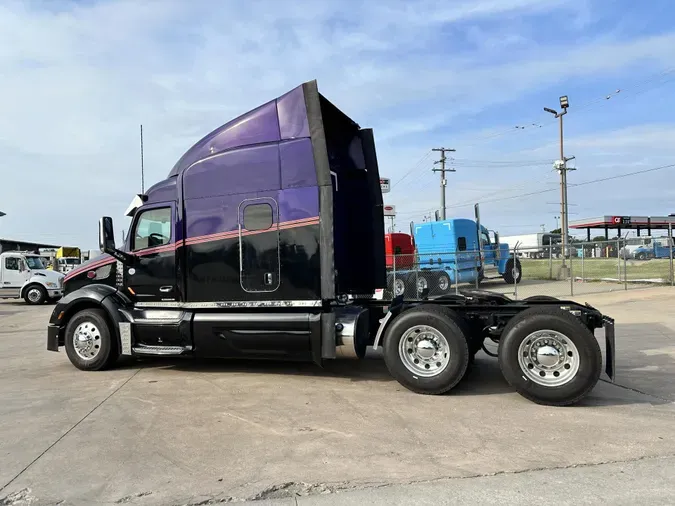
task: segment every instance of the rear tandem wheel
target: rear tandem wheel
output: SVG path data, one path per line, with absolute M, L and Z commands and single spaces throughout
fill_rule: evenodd
M 465 324 L 454 311 L 441 306 L 423 305 L 402 313 L 393 320 L 385 332 L 383 348 L 385 362 L 389 371 L 396 380 L 408 389 L 421 394 L 442 394 L 453 388 L 466 373 L 470 357 Z
M 599 345 L 592 332 L 576 317 L 558 307 L 545 305 L 532 307 L 515 316 L 508 322 L 500 338 L 499 353 L 499 365 L 506 380 L 520 394 L 530 400 L 539 404 L 559 406 L 574 404 L 587 395 L 598 382 L 602 367 L 602 357 Z

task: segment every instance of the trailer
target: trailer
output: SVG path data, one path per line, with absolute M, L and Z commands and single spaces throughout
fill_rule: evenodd
M 518 256 L 528 258 L 538 259 L 547 258 L 552 254 L 559 254 L 562 240 L 561 234 L 548 233 L 544 232 L 535 233 L 501 237 L 502 239 L 510 244 L 518 244 Z
M 472 359 L 488 339 L 499 343 L 499 363 L 506 379 L 522 396 L 542 404 L 565 405 L 580 400 L 594 387 L 601 373 L 603 357 L 593 331 L 604 326 L 606 343 L 605 371 L 614 378 L 614 321 L 589 305 L 543 297 L 519 301 L 491 292 L 471 291 L 423 300 L 377 301 L 371 294 L 386 286 L 382 200 L 373 131 L 358 125 L 318 92 L 316 81 L 310 81 L 232 121 L 203 137 L 179 159 L 166 178 L 136 197 L 128 209 L 132 226 L 123 246 L 116 248 L 112 219 L 103 216 L 98 226 L 101 255 L 67 274 L 64 287 L 66 295 L 54 308 L 47 329 L 47 350 L 56 351 L 63 347 L 72 364 L 83 371 L 111 368 L 121 356 L 248 358 L 312 361 L 319 365 L 331 359 L 363 359 L 367 346 L 383 350 L 384 360 L 393 377 L 411 391 L 427 394 L 447 393 L 463 378 Z

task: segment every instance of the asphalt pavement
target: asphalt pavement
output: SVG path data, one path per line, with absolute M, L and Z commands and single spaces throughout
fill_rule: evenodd
M 501 376 L 496 361 L 481 354 L 466 380 L 446 396 L 423 396 L 410 393 L 391 378 L 377 353 L 360 362 L 335 362 L 322 369 L 310 364 L 215 361 L 164 360 L 126 361 L 111 371 L 85 373 L 72 367 L 63 351 L 56 353 L 46 351 L 46 322 L 52 306 L 29 307 L 19 303 L 0 302 L 0 505 L 94 504 L 191 505 L 252 501 L 256 504 L 513 504 L 552 502 L 559 504 L 675 504 L 675 290 L 668 287 L 584 296 L 577 300 L 590 302 L 617 320 L 617 384 L 602 381 L 580 406 L 561 408 L 537 406 L 514 393 Z

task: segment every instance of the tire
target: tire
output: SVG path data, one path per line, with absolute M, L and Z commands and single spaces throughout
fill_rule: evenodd
M 27 304 L 34 305 L 39 305 L 44 303 L 47 299 L 47 292 L 43 286 L 39 284 L 32 284 L 25 288 L 24 295 L 24 299 Z
M 442 296 L 450 293 L 452 286 L 451 281 L 449 275 L 445 272 L 442 271 L 435 274 L 427 276 L 429 283 L 429 296 Z
M 646 260 L 647 256 L 645 253 L 639 253 L 636 258 L 639 260 Z
M 422 305 L 399 314 L 391 323 L 385 332 L 383 350 L 385 362 L 392 376 L 402 385 L 413 392 L 432 395 L 445 393 L 454 387 L 465 375 L 470 357 L 465 325 L 455 312 L 443 307 L 427 305 Z M 423 352 L 434 351 L 434 338 L 441 347 L 436 346 L 435 353 L 423 367 L 424 360 L 420 354 L 411 353 L 403 358 L 401 354 L 407 353 L 409 349 L 405 345 L 408 339 L 420 340 L 415 350 Z M 413 365 L 416 356 L 420 365 Z M 414 337 L 419 333 L 421 337 Z M 442 364 L 441 368 L 435 365 Z
M 507 261 L 503 277 L 504 281 L 508 284 L 520 283 L 522 276 L 522 270 L 520 260 L 518 259 L 515 260 L 515 265 L 517 272 L 514 278 L 514 262 L 512 257 Z
M 595 386 L 599 379 L 602 367 L 602 357 L 599 345 L 592 332 L 575 317 L 568 312 L 551 306 L 531 307 L 513 317 L 506 326 L 501 336 L 499 350 L 499 366 L 506 380 L 522 396 L 538 404 L 557 406 L 571 405 L 585 397 Z M 542 348 L 555 351 L 554 347 L 546 344 L 556 343 L 561 355 L 532 353 L 538 342 L 543 344 Z M 540 357 L 545 361 L 554 360 L 556 355 L 560 361 L 554 366 L 547 366 L 537 363 Z M 526 359 L 524 353 L 529 353 Z
M 530 296 L 522 300 L 525 302 L 531 301 L 538 302 L 558 302 L 559 300 L 558 298 L 550 296 L 542 295 L 538 295 L 534 296 Z
M 114 341 L 103 310 L 97 309 L 86 309 L 75 314 L 68 323 L 65 334 L 65 346 L 68 357 L 74 366 L 82 370 L 102 370 L 108 368 L 117 360 L 119 353 L 116 338 Z M 89 338 L 89 353 L 76 349 L 74 340 L 76 331 L 82 332 L 82 336 Z M 91 352 L 92 357 L 85 357 Z

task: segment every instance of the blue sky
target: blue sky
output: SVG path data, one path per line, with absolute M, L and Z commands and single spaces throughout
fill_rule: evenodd
M 577 183 L 675 162 L 675 49 L 674 5 L 669 1 L 583 0 L 308 1 L 152 1 L 7 1 L 0 5 L 0 90 L 4 110 L 0 126 L 0 156 L 3 162 L 0 207 L 8 215 L 0 220 L 0 236 L 95 247 L 98 217 L 112 215 L 119 230 L 127 224 L 121 215 L 134 194 L 140 190 L 138 128 L 144 123 L 146 185 L 162 179 L 185 150 L 207 132 L 239 114 L 307 80 L 318 78 L 319 90 L 362 125 L 374 127 L 381 173 L 396 186 L 385 200 L 398 206 L 400 228 L 438 207 L 438 176 L 432 173 L 431 147 L 455 147 L 455 173 L 449 175 L 447 202 L 450 216 L 471 216 L 473 202 L 482 202 L 483 221 L 504 235 L 538 231 L 541 223 L 552 229 L 558 210 L 557 178 L 551 163 L 558 156 L 557 125 L 542 107 L 557 107 L 559 95 L 568 94 L 571 106 L 565 120 L 566 156 L 574 155 L 578 170 L 570 174 L 571 219 L 608 214 L 663 214 L 672 212 L 674 168 L 576 188 Z M 548 189 L 552 191 L 525 197 L 519 195 Z

